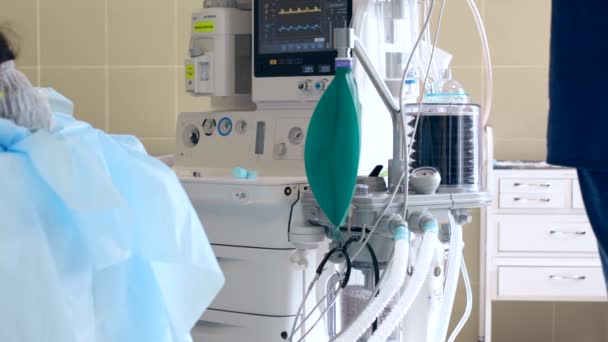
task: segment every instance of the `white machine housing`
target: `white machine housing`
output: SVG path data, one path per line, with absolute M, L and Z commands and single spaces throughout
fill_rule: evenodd
M 314 252 L 309 253 L 310 267 L 305 271 L 296 270 L 289 258 L 297 249 L 314 249 L 325 240 L 324 228 L 307 223 L 301 194 L 308 188 L 304 173 L 304 146 L 311 110 L 259 110 L 255 111 L 223 111 L 200 113 L 180 113 L 177 125 L 176 164 L 174 168 L 200 217 L 226 279 L 225 286 L 192 332 L 195 342 L 260 341 L 283 341 L 282 334 L 289 333 L 306 285 L 314 276 L 314 266 L 318 261 Z M 236 166 L 258 172 L 257 179 L 235 179 L 231 172 Z M 310 297 L 306 312 L 314 306 L 315 298 Z M 321 324 L 314 333 L 317 337 L 325 331 Z
M 192 94 L 224 97 L 251 93 L 251 12 L 234 8 L 207 8 L 192 14 L 191 40 L 190 47 L 190 58 L 185 60 L 186 90 Z

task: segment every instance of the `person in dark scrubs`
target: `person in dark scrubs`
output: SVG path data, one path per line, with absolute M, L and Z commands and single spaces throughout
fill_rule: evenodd
M 605 19 L 608 12 L 608 1 L 587 1 L 553 0 L 550 75 L 549 89 L 550 97 L 550 106 L 548 136 L 548 162 L 557 165 L 576 168 L 588 216 L 597 238 L 605 276 L 608 280 L 608 179 L 608 69 L 605 64 L 608 60 L 606 41 L 606 32 Z

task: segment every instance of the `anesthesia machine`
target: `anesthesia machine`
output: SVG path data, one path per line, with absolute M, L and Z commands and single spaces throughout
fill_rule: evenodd
M 174 168 L 203 223 L 227 283 L 192 331 L 194 342 L 273 341 L 430 341 L 453 341 L 471 313 L 470 285 L 463 258 L 462 226 L 470 221 L 469 211 L 489 204 L 491 197 L 482 189 L 483 133 L 491 104 L 491 66 L 483 24 L 473 0 L 459 0 L 470 7 L 483 43 L 488 101 L 481 106 L 472 103 L 462 84 L 452 78 L 449 69 L 450 55 L 436 46 L 446 0 L 208 0 L 192 16 L 190 45 L 185 65 L 185 85 L 191 96 L 211 97 L 213 104 L 222 103 L 221 107 L 209 112 L 181 113 L 178 117 L 176 163 Z M 448 329 L 460 274 L 467 284 L 468 304 L 460 324 L 450 333 Z

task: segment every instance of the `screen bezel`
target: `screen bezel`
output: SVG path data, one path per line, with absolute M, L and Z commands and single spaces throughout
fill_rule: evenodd
M 254 0 L 254 7 L 253 12 L 254 18 L 253 22 L 254 42 L 254 56 L 253 60 L 254 66 L 254 77 L 258 78 L 273 77 L 324 76 L 331 76 L 335 75 L 335 65 L 334 61 L 337 56 L 336 50 L 310 52 L 264 54 L 260 53 L 258 41 L 259 33 L 259 20 L 260 0 Z M 303 63 L 296 65 L 287 65 L 275 66 L 271 68 L 265 68 L 274 59 L 302 59 Z M 330 72 L 320 72 L 318 69 L 311 73 L 303 72 L 302 67 L 308 65 L 330 65 Z M 347 0 L 347 16 L 349 23 L 352 21 L 352 11 L 353 4 L 352 0 Z

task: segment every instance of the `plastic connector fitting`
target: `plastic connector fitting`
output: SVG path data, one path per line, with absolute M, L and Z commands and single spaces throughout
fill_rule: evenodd
M 439 231 L 439 227 L 438 222 L 435 218 L 424 218 L 420 221 L 422 221 L 420 225 L 424 232 L 437 232 Z
M 394 238 L 396 241 L 399 240 L 408 240 L 410 235 L 409 231 L 406 226 L 401 225 L 394 230 Z

